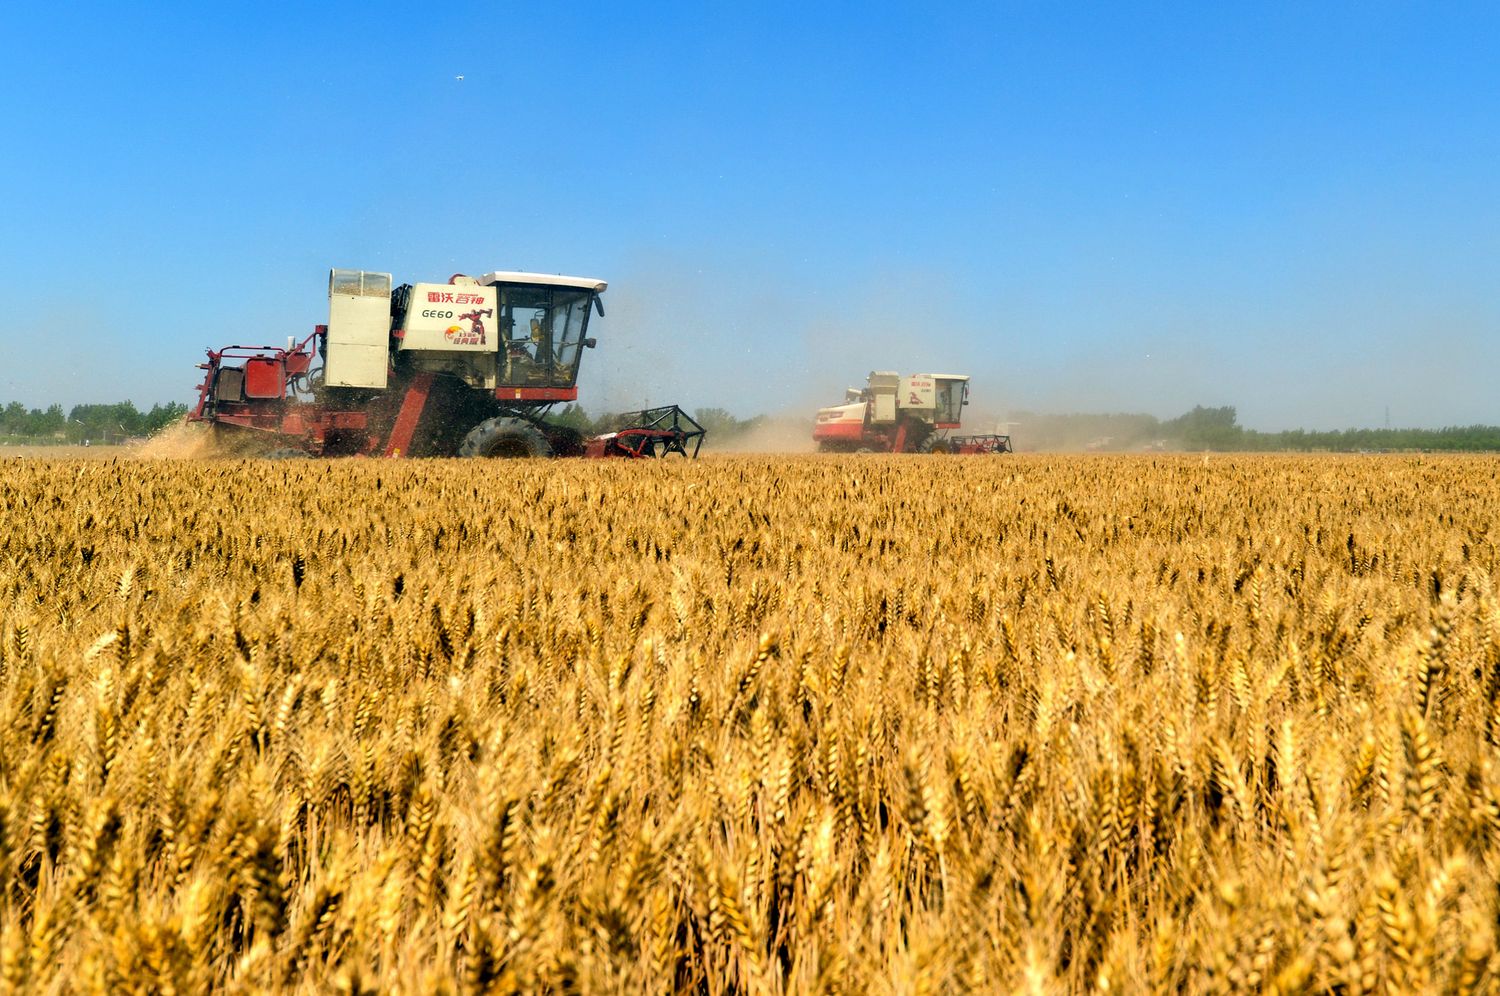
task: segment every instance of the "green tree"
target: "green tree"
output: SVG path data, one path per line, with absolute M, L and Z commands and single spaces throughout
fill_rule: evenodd
M 0 430 L 7 434 L 21 435 L 26 433 L 28 422 L 28 412 L 20 402 L 13 401 L 6 406 L 0 416 Z
M 576 403 L 569 403 L 558 412 L 547 418 L 550 423 L 574 429 L 587 435 L 593 432 L 593 422 L 582 407 Z
M 1171 437 L 1175 437 L 1188 449 L 1226 450 L 1239 448 L 1245 431 L 1237 424 L 1237 412 L 1233 406 L 1210 408 L 1199 405 L 1181 416 L 1163 424 L 1163 430 Z
M 118 430 L 122 431 L 128 435 L 139 435 L 143 433 L 142 415 L 132 401 L 126 400 L 112 406 L 112 416 Z
M 171 402 L 165 405 L 154 404 L 148 413 L 142 416 L 142 428 L 147 433 L 153 433 L 181 420 L 188 412 L 188 405 L 178 402 Z
M 63 431 L 67 423 L 67 418 L 61 404 L 53 404 L 44 411 L 37 411 L 32 435 L 52 435 Z

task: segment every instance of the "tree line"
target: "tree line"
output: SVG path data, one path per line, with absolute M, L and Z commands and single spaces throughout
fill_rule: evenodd
M 1297 429 L 1269 433 L 1239 426 L 1235 406 L 1209 407 L 1200 405 L 1175 418 L 1159 419 L 1148 414 L 1056 415 L 1023 412 L 1013 413 L 1013 434 L 1020 448 L 1032 450 L 1076 449 L 1110 451 L 1150 449 L 1204 451 L 1302 452 L 1419 451 L 1500 451 L 1500 426 L 1478 425 L 1432 429 L 1397 428 L 1385 429 L 1359 428 L 1325 431 Z
M 160 403 L 143 412 L 130 400 L 111 404 L 81 404 L 67 411 L 58 403 L 45 408 L 28 408 L 14 400 L 0 408 L 0 437 L 8 437 L 9 441 L 34 442 L 119 442 L 127 439 L 147 436 L 181 419 L 188 411 L 187 405 L 178 402 Z

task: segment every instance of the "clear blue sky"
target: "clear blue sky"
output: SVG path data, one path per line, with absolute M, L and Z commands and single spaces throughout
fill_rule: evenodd
M 204 346 L 299 335 L 325 319 L 329 266 L 388 270 L 404 281 L 514 267 L 609 279 L 599 348 L 586 356 L 581 401 L 593 410 L 672 401 L 751 414 L 829 403 L 872 368 L 971 372 L 977 411 L 1145 411 L 1169 417 L 1197 404 L 1238 406 L 1242 424 L 1264 429 L 1366 425 L 1422 425 L 1500 423 L 1500 5 L 1480 4 L 682 4 L 311 4 L 13 4 L 3 13 L 0 334 L 5 347 L 0 403 L 188 400 Z

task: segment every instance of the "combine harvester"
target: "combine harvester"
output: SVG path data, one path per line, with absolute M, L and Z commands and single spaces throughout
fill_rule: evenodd
M 476 278 L 455 274 L 447 283 L 392 286 L 391 274 L 334 268 L 329 279 L 329 320 L 300 342 L 290 337 L 285 347 L 233 346 L 209 351 L 198 399 L 188 421 L 209 424 L 218 432 L 263 438 L 268 448 L 295 455 L 345 455 L 505 457 L 697 457 L 706 431 L 676 405 L 625 414 L 617 431 L 586 439 L 578 431 L 543 420 L 553 404 L 577 401 L 576 381 L 583 351 L 597 344 L 587 333 L 592 311 L 603 317 L 603 280 L 521 272 L 492 272 Z
M 857 452 L 993 454 L 1012 452 L 1010 436 L 994 434 L 948 435 L 961 426 L 961 408 L 968 403 L 968 375 L 920 374 L 904 377 L 892 372 L 871 372 L 866 388 L 848 388 L 844 404 L 818 410 L 812 436 L 822 452 Z

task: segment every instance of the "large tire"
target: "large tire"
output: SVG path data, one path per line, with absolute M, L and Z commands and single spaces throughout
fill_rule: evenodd
M 924 454 L 947 454 L 952 450 L 946 439 L 934 432 L 930 434 L 921 441 L 916 448 L 916 452 Z
M 553 453 L 551 445 L 546 437 L 535 425 L 521 418 L 501 416 L 489 419 L 473 428 L 465 437 L 458 450 L 460 457 L 526 457 L 537 458 L 550 457 Z

